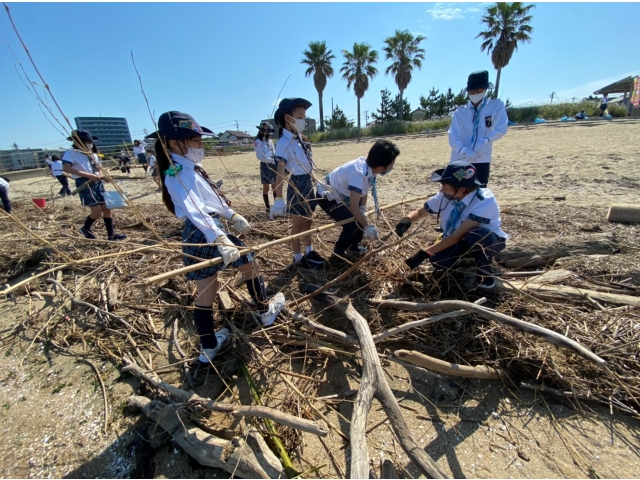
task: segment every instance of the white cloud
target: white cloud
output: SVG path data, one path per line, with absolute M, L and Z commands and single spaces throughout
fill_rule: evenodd
M 459 3 L 447 3 L 439 2 L 434 5 L 434 8 L 426 10 L 426 12 L 431 14 L 433 20 L 452 20 L 465 18 L 465 14 L 473 14 L 483 11 L 480 7 L 484 4 L 474 4 L 474 6 L 466 7 L 461 7 Z

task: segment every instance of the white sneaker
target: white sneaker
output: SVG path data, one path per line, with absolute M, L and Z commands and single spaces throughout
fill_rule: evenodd
M 202 363 L 209 363 L 209 361 L 213 360 L 221 348 L 228 342 L 230 334 L 229 330 L 226 328 L 224 328 L 215 333 L 217 344 L 215 348 L 209 349 L 202 349 L 198 360 Z
M 261 314 L 261 321 L 263 325 L 268 326 L 273 324 L 277 316 L 285 306 L 286 302 L 285 296 L 281 293 L 277 293 L 271 300 L 267 312 Z

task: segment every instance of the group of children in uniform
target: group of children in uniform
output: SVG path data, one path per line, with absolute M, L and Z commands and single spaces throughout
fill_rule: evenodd
M 162 191 L 162 200 L 168 211 L 184 222 L 182 237 L 183 263 L 187 266 L 209 259 L 221 259 L 219 263 L 188 273 L 186 279 L 196 281 L 197 293 L 193 318 L 201 343 L 200 362 L 209 363 L 229 339 L 229 331 L 225 328 L 216 332 L 213 307 L 219 285 L 217 273 L 231 266 L 243 273 L 246 287 L 258 311 L 263 325 L 271 325 L 285 304 L 285 297 L 280 293 L 268 298 L 263 278 L 251 254 L 239 254 L 245 245 L 238 237 L 226 230 L 221 221 L 226 219 L 238 234 L 248 233 L 252 227 L 246 219 L 231 208 L 231 203 L 201 166 L 204 156 L 202 137 L 214 133 L 186 113 L 171 111 L 160 115 L 156 132 L 149 137 L 155 138 L 155 165 Z M 272 218 L 289 214 L 292 222 L 291 235 L 308 232 L 312 226 L 312 215 L 318 205 L 334 221 L 353 220 L 343 225 L 332 256 L 342 259 L 360 255 L 364 250 L 360 242 L 379 240 L 379 231 L 368 220 L 366 210 L 370 191 L 376 213 L 380 212 L 377 191 L 377 179 L 393 171 L 400 151 L 392 141 L 376 140 L 366 156 L 345 163 L 322 178 L 318 178 L 310 143 L 304 135 L 306 112 L 312 103 L 302 98 L 284 98 L 273 116 L 278 129 L 278 140 L 275 148 L 269 136 L 276 131 L 267 123 L 261 123 L 254 147 L 260 163 L 260 174 L 265 205 Z M 471 73 L 468 82 L 469 103 L 455 112 L 449 132 L 449 142 L 453 150 L 447 167 L 433 172 L 430 180 L 441 184 L 439 192 L 397 224 L 394 231 L 401 238 L 418 219 L 432 213 L 439 218 L 442 234 L 437 241 L 404 261 L 411 270 L 427 260 L 437 269 L 451 269 L 465 256 L 475 259 L 479 274 L 478 288 L 491 288 L 495 285 L 490 267 L 493 257 L 503 249 L 508 236 L 502 231 L 498 204 L 492 192 L 487 188 L 492 144 L 506 133 L 507 118 L 503 102 L 486 97 L 486 91 L 493 87 L 488 81 L 488 71 Z M 87 238 L 96 238 L 91 229 L 94 222 L 103 215 L 109 240 L 123 240 L 125 236 L 114 232 L 111 211 L 104 205 L 104 188 L 94 136 L 83 130 L 75 130 L 70 138 L 74 145 L 62 158 L 63 170 L 75 179 L 76 187 L 89 184 L 80 194 L 81 203 L 92 210 L 79 231 Z M 313 249 L 311 234 L 291 241 L 293 263 L 309 268 L 322 268 L 327 261 Z M 139 162 L 146 145 L 140 142 L 138 156 Z M 273 190 L 274 204 L 269 203 L 269 187 Z M 283 195 L 285 180 L 287 184 L 286 202 Z

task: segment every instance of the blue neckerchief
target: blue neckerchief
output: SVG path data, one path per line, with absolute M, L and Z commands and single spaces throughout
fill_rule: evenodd
M 462 201 L 452 201 L 454 206 L 454 207 L 450 214 L 445 227 L 443 234 L 443 238 L 444 238 L 452 234 L 454 231 L 462 213 L 466 207 L 465 203 Z
M 488 100 L 486 96 L 482 102 L 478 107 L 474 107 L 475 109 L 473 123 L 473 131 L 471 141 L 473 147 L 471 148 L 475 148 L 475 144 L 477 139 L 478 134 L 479 122 L 481 115 L 482 110 L 486 104 Z
M 372 197 L 374 201 L 374 208 L 376 213 L 378 217 L 381 215 L 380 211 L 378 198 L 377 193 L 377 189 L 376 185 L 377 177 L 373 176 L 370 182 L 371 186 L 371 191 Z

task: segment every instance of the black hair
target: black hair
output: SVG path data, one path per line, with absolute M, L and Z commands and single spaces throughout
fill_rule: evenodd
M 260 129 L 256 137 L 257 141 L 258 140 L 264 141 L 269 139 L 271 134 L 270 133 L 266 133 L 266 135 L 262 129 Z
M 165 173 L 172 164 L 165 150 L 165 145 L 168 150 L 168 140 L 164 139 L 164 147 L 163 142 L 160 138 L 155 141 L 156 161 L 156 168 L 158 169 L 162 187 L 162 200 L 168 210 L 175 216 L 175 205 L 165 185 Z
M 400 152 L 399 148 L 392 142 L 388 140 L 377 140 L 371 148 L 367 156 L 366 162 L 370 168 L 383 167 L 387 167 L 393 163 Z
M 51 159 L 54 161 L 61 160 L 61 159 L 58 155 L 54 155 L 50 157 L 52 158 Z

